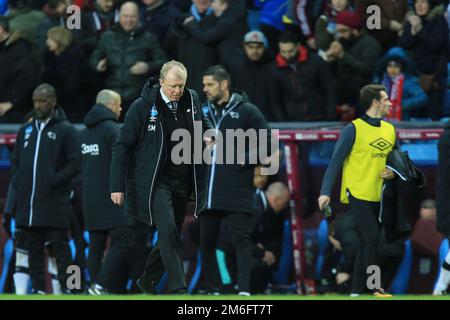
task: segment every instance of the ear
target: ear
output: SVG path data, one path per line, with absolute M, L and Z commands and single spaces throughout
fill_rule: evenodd
M 161 80 L 160 78 L 159 81 L 160 86 L 162 86 L 163 82 L 162 78 Z
M 224 91 L 228 89 L 229 85 L 229 81 L 227 80 L 223 80 L 220 84 L 221 91 Z

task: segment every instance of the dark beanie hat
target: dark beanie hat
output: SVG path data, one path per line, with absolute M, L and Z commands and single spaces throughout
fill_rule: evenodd
M 353 29 L 358 29 L 358 30 L 362 28 L 362 20 L 360 15 L 354 12 L 346 11 L 341 11 L 336 17 L 336 23 L 344 25 Z

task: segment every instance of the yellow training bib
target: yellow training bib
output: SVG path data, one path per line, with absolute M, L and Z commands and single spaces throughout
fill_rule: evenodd
M 385 169 L 387 156 L 394 146 L 396 138 L 394 126 L 386 121 L 381 121 L 381 127 L 376 127 L 371 125 L 361 119 L 357 119 L 352 122 L 355 127 L 355 140 L 351 152 L 344 161 L 342 176 L 341 195 L 340 199 L 342 203 L 349 203 L 347 190 L 357 199 L 375 202 L 379 202 L 381 197 L 381 192 L 383 179 L 380 177 L 380 173 Z

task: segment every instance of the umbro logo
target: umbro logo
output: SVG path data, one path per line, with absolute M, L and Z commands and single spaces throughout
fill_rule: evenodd
M 379 138 L 377 139 L 371 143 L 369 145 L 381 151 L 384 151 L 392 146 L 392 144 L 384 139 L 383 138 Z

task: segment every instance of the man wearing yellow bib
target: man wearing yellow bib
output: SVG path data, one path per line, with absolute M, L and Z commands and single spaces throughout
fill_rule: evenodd
M 340 197 L 341 203 L 350 204 L 350 211 L 354 218 L 360 240 L 357 251 L 352 278 L 352 294 L 358 295 L 367 292 L 368 288 L 375 296 L 390 296 L 385 294 L 382 288 L 371 289 L 366 286 L 367 271 L 369 266 L 380 266 L 377 250 L 380 237 L 380 225 L 378 219 L 383 179 L 393 179 L 394 175 L 392 171 L 386 168 L 386 158 L 396 143 L 396 137 L 395 128 L 389 123 L 382 120 L 388 113 L 391 105 L 385 88 L 380 85 L 367 85 L 360 90 L 360 106 L 366 111 L 365 115 L 353 121 L 343 129 L 335 147 L 331 160 L 324 177 L 318 202 L 320 211 L 329 205 L 333 184 L 342 169 L 342 179 Z

